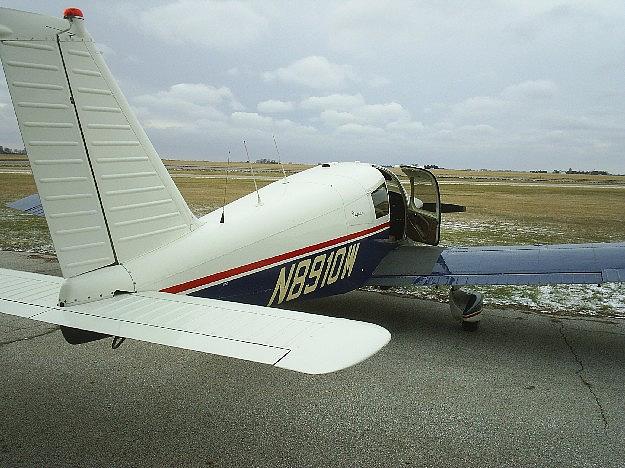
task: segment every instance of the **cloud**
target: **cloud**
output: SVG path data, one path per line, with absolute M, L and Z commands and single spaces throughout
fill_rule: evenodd
M 386 125 L 386 128 L 391 131 L 396 131 L 414 134 L 415 133 L 421 132 L 426 129 L 425 125 L 421 122 L 417 121 L 399 121 L 397 122 L 391 122 Z
M 349 112 L 342 112 L 331 109 L 321 111 L 320 117 L 321 121 L 328 125 L 332 127 L 338 127 L 344 124 L 353 122 L 358 119 L 355 115 Z
M 391 80 L 385 77 L 377 75 L 375 75 L 368 79 L 368 85 L 373 88 L 378 88 L 390 85 L 391 84 Z
M 256 128 L 254 129 L 263 128 L 270 128 L 273 121 L 272 117 L 262 116 L 257 113 L 247 112 L 235 112 L 231 115 L 231 119 L 236 125 L 248 128 Z
M 337 89 L 341 88 L 354 79 L 354 72 L 350 66 L 331 63 L 328 59 L 322 56 L 313 55 L 298 60 L 285 67 L 270 71 L 265 72 L 261 75 L 266 82 L 277 81 L 289 84 L 293 84 L 318 89 Z
M 625 124 L 619 119 L 610 119 L 605 117 L 573 116 L 562 113 L 558 111 L 554 111 L 545 114 L 541 122 L 546 128 L 551 129 L 580 132 L 588 131 L 611 132 L 625 132 Z
M 554 97 L 558 91 L 558 86 L 552 80 L 531 80 L 507 86 L 499 94 L 492 96 L 477 96 L 471 97 L 450 106 L 452 113 L 457 116 L 471 119 L 492 118 L 503 115 L 512 115 L 522 107 L 532 106 L 535 110 L 535 101 L 546 101 Z
M 199 83 L 194 84 L 184 83 L 171 86 L 168 91 L 160 92 L 158 96 L 175 99 L 179 99 L 187 102 L 199 105 L 219 105 L 226 104 L 235 109 L 239 109 L 243 108 L 230 89 L 226 87 L 216 87 Z
M 481 116 L 492 116 L 493 114 L 501 112 L 505 110 L 509 103 L 505 100 L 498 97 L 484 96 L 474 96 L 466 99 L 458 103 L 452 105 L 451 109 L 454 114 L 461 116 L 465 116 L 474 118 L 478 118 Z
M 462 133 L 469 136 L 475 136 L 482 137 L 488 135 L 492 135 L 498 132 L 493 126 L 484 124 L 479 124 L 477 125 L 466 125 L 458 128 L 458 132 Z
M 311 96 L 301 101 L 299 108 L 319 112 L 319 120 L 329 126 L 338 128 L 346 124 L 353 123 L 370 126 L 387 125 L 393 123 L 403 123 L 407 124 L 411 122 L 411 114 L 401 104 L 394 102 L 375 104 L 367 104 L 361 94 L 352 95 L 344 94 L 334 94 L 325 96 Z M 410 125 L 399 126 L 395 125 L 396 130 L 403 129 L 408 130 Z
M 365 101 L 361 94 L 350 95 L 348 94 L 332 94 L 325 96 L 311 96 L 306 98 L 300 103 L 300 107 L 304 109 L 323 110 L 329 109 L 338 110 L 347 110 L 364 105 Z
M 266 32 L 268 25 L 268 20 L 248 3 L 237 1 L 193 0 L 179 0 L 172 3 L 148 8 L 140 13 L 138 19 L 140 27 L 145 31 L 167 42 L 195 44 L 208 48 L 220 50 L 240 49 L 256 42 Z
M 230 122 L 236 127 L 244 131 L 255 130 L 259 130 L 263 131 L 268 140 L 272 139 L 272 135 L 275 129 L 285 130 L 289 132 L 289 134 L 284 133 L 285 136 L 296 136 L 299 134 L 308 134 L 315 133 L 316 129 L 312 127 L 303 125 L 288 119 L 276 119 L 269 116 L 265 116 L 252 112 L 233 112 L 230 118 Z
M 529 80 L 515 85 L 509 86 L 502 91 L 501 95 L 507 98 L 525 100 L 530 99 L 534 99 L 538 100 L 552 98 L 558 93 L 558 87 L 552 80 Z
M 259 103 L 258 102 L 257 109 L 259 112 L 272 114 L 275 113 L 282 113 L 291 111 L 294 109 L 294 105 L 292 101 L 271 100 L 267 100 Z
M 331 45 L 338 50 L 366 54 L 379 48 L 384 49 L 395 44 L 407 44 L 413 46 L 418 43 L 423 33 L 423 28 L 419 18 L 427 8 L 423 7 L 416 8 L 411 2 L 401 0 L 397 1 L 381 2 L 373 0 L 350 0 L 352 1 L 341 2 L 331 12 Z
M 383 136 L 385 133 L 383 129 L 381 128 L 369 125 L 363 125 L 355 123 L 349 123 L 340 126 L 336 129 L 338 133 L 344 133 L 357 135 L 374 136 Z
M 132 100 L 132 104 L 136 107 L 139 114 L 144 120 L 146 126 L 153 128 L 195 128 L 199 122 L 207 121 L 225 120 L 232 110 L 239 110 L 244 108 L 228 87 L 216 87 L 199 83 L 180 83 L 171 86 L 167 89 L 148 94 L 139 95 Z
M 188 157 L 189 144 L 202 142 L 202 153 L 205 158 L 222 157 L 230 149 L 235 148 L 242 139 L 249 140 L 251 152 L 263 147 L 263 152 L 273 152 L 273 134 L 277 133 L 280 137 L 280 142 L 285 144 L 310 138 L 317 132 L 315 128 L 299 122 L 287 119 L 279 119 L 256 112 L 245 111 L 239 100 L 228 87 L 194 83 L 180 83 L 165 89 L 134 97 L 130 101 L 140 120 L 161 152 L 169 156 Z M 271 100 L 261 103 L 260 107 L 289 106 L 288 102 Z
M 402 105 L 395 102 L 389 102 L 391 103 L 379 104 L 373 104 L 362 106 L 355 110 L 355 114 L 364 122 L 379 124 L 384 124 L 399 121 L 407 121 L 411 118 L 410 114 Z

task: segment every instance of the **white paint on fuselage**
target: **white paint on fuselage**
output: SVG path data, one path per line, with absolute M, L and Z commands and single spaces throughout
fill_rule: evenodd
M 259 190 L 260 205 L 256 191 L 225 206 L 225 223 L 220 223 L 222 210 L 219 209 L 200 218 L 200 226 L 188 235 L 161 248 L 124 263 L 136 284 L 136 290 L 160 290 L 289 252 L 357 232 L 389 221 L 388 217 L 376 219 L 370 195 L 384 180 L 382 174 L 371 165 L 360 163 L 334 163 L 327 167 L 317 166 L 268 185 Z M 198 287 L 184 291 L 191 292 Z

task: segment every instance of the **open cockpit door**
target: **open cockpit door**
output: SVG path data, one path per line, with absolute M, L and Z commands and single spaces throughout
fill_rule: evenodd
M 375 166 L 385 177 L 388 194 L 390 210 L 390 236 L 392 240 L 400 241 L 406 238 L 416 242 L 432 245 L 438 245 L 440 238 L 441 212 L 445 211 L 446 205 L 441 204 L 438 184 L 434 175 L 430 171 L 412 166 L 400 166 L 402 170 L 409 180 L 410 191 L 406 190 L 402 182 L 395 173 L 388 169 L 380 166 Z M 464 211 L 464 207 L 457 205 L 449 205 L 449 211 Z
M 401 166 L 402 171 L 409 179 L 410 187 L 410 191 L 406 208 L 406 227 L 405 236 L 417 242 L 432 245 L 438 245 L 440 238 L 441 210 L 440 195 L 438 184 L 434 175 L 427 170 L 410 166 Z

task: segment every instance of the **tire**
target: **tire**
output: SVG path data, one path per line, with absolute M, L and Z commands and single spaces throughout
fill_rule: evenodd
M 462 330 L 466 331 L 471 332 L 477 331 L 479 327 L 479 321 L 471 322 L 466 321 L 462 321 Z

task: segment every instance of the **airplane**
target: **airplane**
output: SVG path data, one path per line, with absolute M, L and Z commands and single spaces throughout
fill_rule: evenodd
M 465 207 L 442 203 L 435 176 L 423 168 L 401 166 L 410 186 L 407 191 L 396 174 L 384 167 L 358 162 L 325 163 L 276 181 L 199 219 L 192 214 L 86 30 L 84 16 L 78 8 L 67 8 L 62 18 L 0 8 L 0 58 L 39 195 L 15 203 L 16 208 L 45 215 L 63 277 L 0 269 L 0 312 L 59 325 L 65 340 L 74 345 L 112 336 L 114 348 L 127 338 L 243 359 L 310 374 L 333 372 L 353 365 L 373 355 L 391 339 L 388 330 L 374 324 L 275 308 L 295 301 L 344 293 L 363 286 L 440 285 L 450 286 L 450 306 L 466 329 L 475 329 L 480 317 L 482 295 L 461 289 L 467 285 L 625 282 L 625 243 L 488 247 L 440 247 L 441 212 L 463 211 Z

